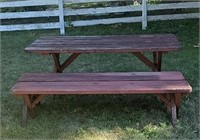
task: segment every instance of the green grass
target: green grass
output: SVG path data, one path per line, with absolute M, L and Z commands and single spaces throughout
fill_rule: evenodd
M 37 117 L 28 121 L 26 128 L 21 126 L 21 110 L 22 100 L 11 95 L 10 90 L 22 73 L 29 72 L 51 72 L 53 63 L 51 56 L 43 56 L 24 52 L 24 48 L 40 36 L 52 34 L 59 35 L 59 30 L 3 32 L 1 35 L 1 116 L 1 137 L 4 139 L 53 139 L 86 140 L 114 140 L 145 139 L 199 139 L 199 90 L 195 90 L 199 87 L 199 48 L 195 47 L 199 42 L 199 25 L 198 20 L 179 20 L 177 21 L 160 21 L 149 23 L 147 31 L 141 31 L 141 24 L 119 24 L 104 26 L 96 26 L 76 28 L 67 28 L 68 35 L 108 35 L 131 34 L 144 34 L 167 33 L 175 33 L 182 46 L 182 50 L 175 52 L 170 52 L 164 55 L 162 67 L 163 71 L 181 71 L 192 86 L 194 90 L 192 93 L 184 98 L 180 110 L 180 117 L 176 129 L 172 128 L 170 121 L 170 117 L 165 111 L 164 105 L 158 101 L 156 97 L 147 95 L 76 95 L 56 96 L 55 100 L 52 96 L 45 97 L 44 102 L 36 109 Z M 83 54 L 64 72 L 98 72 L 121 71 L 150 71 L 146 66 L 131 54 Z M 68 56 L 65 55 L 61 57 L 63 59 Z

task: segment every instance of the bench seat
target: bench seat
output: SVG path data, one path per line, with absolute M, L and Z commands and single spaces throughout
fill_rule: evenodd
M 16 96 L 21 96 L 24 100 L 24 110 L 32 109 L 40 102 L 45 95 L 66 94 L 153 94 L 158 95 L 163 102 L 172 110 L 175 108 L 175 112 L 173 111 L 171 112 L 176 114 L 174 116 L 172 113 L 172 123 L 175 124 L 176 118 L 180 104 L 181 97 L 183 94 L 187 94 L 191 92 L 192 88 L 184 77 L 181 72 L 114 72 L 110 73 L 24 73 L 21 77 L 13 87 L 12 90 L 12 94 Z M 26 118 L 27 112 L 25 111 L 24 118 Z
M 145 93 L 149 94 L 162 93 L 187 93 L 191 92 L 191 88 L 188 83 L 180 72 L 142 72 L 132 73 L 134 72 L 126 73 L 119 73 L 114 73 L 56 73 L 27 73 L 22 76 L 12 89 L 14 95 L 33 94 L 48 94 L 46 95 L 53 94 L 136 94 Z

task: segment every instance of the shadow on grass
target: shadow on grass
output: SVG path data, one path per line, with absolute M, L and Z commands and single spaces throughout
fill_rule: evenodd
M 106 138 L 110 138 L 114 139 L 116 136 L 122 138 L 155 138 L 156 135 L 159 138 L 166 138 L 171 137 L 170 132 L 172 128 L 170 121 L 170 116 L 166 114 L 165 109 L 163 104 L 159 102 L 155 96 L 149 95 L 85 95 L 63 95 L 61 96 L 56 96 L 55 100 L 52 96 L 47 97 L 41 106 L 37 110 L 37 118 L 29 120 L 27 128 L 30 129 L 34 126 L 40 124 L 41 128 L 45 129 L 53 128 L 53 131 L 57 131 L 55 138 L 66 138 L 74 137 L 82 139 L 86 136 L 92 139 L 99 138 L 101 139 Z M 166 133 L 163 131 L 167 129 Z M 69 137 L 69 131 L 71 136 Z M 56 125 L 56 129 L 54 128 Z M 48 138 L 52 138 L 52 136 Z
M 176 129 L 172 128 L 169 115 L 167 115 L 163 104 L 158 101 L 156 97 L 149 95 L 104 95 L 92 95 L 76 96 L 72 95 L 62 96 L 58 96 L 54 101 L 53 96 L 45 97 L 43 105 L 37 108 L 37 118 L 29 120 L 27 127 L 21 127 L 21 107 L 22 101 L 13 97 L 10 93 L 11 88 L 23 72 L 48 72 L 52 71 L 52 58 L 48 57 L 30 54 L 24 52 L 24 48 L 40 36 L 60 33 L 57 31 L 53 30 L 51 31 L 22 31 L 2 33 L 1 40 L 2 62 L 2 66 L 1 113 L 1 135 L 3 139 L 66 139 L 109 140 L 148 139 L 199 139 L 199 91 L 192 92 L 192 94 L 184 98 L 182 104 L 180 111 L 181 118 L 180 118 Z M 150 22 L 147 31 L 141 31 L 141 24 L 117 24 L 106 26 L 99 26 L 72 28 L 67 29 L 68 35 L 84 35 L 137 34 L 172 33 L 176 35 L 182 46 L 181 51 L 174 53 L 170 53 L 164 56 L 163 61 L 163 70 L 167 71 L 174 70 L 181 71 L 192 86 L 195 87 L 199 85 L 198 72 L 199 57 L 198 48 L 192 47 L 198 44 L 199 26 L 199 22 L 196 20 L 184 20 L 170 21 Z M 84 55 L 77 59 L 69 68 L 66 72 L 105 72 L 114 71 L 147 71 L 149 70 L 131 55 L 127 54 L 113 55 L 102 54 L 100 55 Z

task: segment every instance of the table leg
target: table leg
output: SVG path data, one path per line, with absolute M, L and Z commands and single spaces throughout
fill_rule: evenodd
M 162 58 L 162 52 L 158 52 L 158 58 L 157 65 L 158 71 L 161 71 Z
M 153 62 L 156 67 L 157 67 L 157 59 L 158 61 L 157 56 L 157 52 L 153 52 Z M 153 71 L 156 71 L 156 69 L 153 69 Z
M 156 69 L 153 69 L 153 71 L 161 71 L 162 57 L 162 52 L 153 52 L 153 62 Z
M 54 62 L 54 72 L 58 73 L 62 73 L 61 69 L 60 60 L 60 54 L 58 53 L 54 53 L 56 54 L 52 54 Z

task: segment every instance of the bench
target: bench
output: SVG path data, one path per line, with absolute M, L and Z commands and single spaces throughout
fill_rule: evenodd
M 180 108 L 181 99 L 182 95 L 190 93 L 192 89 L 188 82 L 184 78 L 181 72 L 113 72 L 111 73 L 24 73 L 21 77 L 13 87 L 12 90 L 12 94 L 16 96 L 23 97 L 24 102 L 23 109 L 23 122 L 26 122 L 28 112 L 33 110 L 36 106 L 46 95 L 79 94 L 150 94 L 157 95 L 165 104 L 170 111 L 172 118 L 172 122 L 173 126 L 175 126 L 177 118 L 179 108 Z

